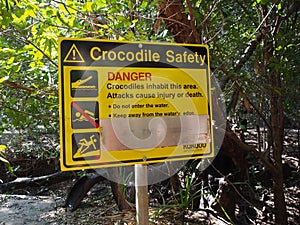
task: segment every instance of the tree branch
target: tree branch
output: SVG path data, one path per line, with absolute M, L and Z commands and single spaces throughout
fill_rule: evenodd
M 285 16 L 284 17 L 280 16 L 278 18 L 276 21 L 276 23 L 274 27 L 274 30 L 272 32 L 273 37 L 277 32 L 278 28 L 279 30 L 280 25 L 283 21 L 288 19 L 293 13 L 298 11 L 300 7 L 300 1 L 297 1 L 293 3 L 289 8 Z
M 31 93 L 36 92 L 36 89 L 31 88 L 18 84 L 18 83 L 7 80 L 2 83 L 14 89 L 19 89 L 27 91 Z
M 11 24 L 11 26 L 14 30 L 16 32 L 22 37 L 24 41 L 31 45 L 44 55 L 54 66 L 58 68 L 58 64 L 53 61 L 50 56 L 46 54 L 43 50 L 36 45 L 26 37 L 17 29 Z
M 267 119 L 262 113 L 250 100 L 250 99 L 247 94 L 243 91 L 242 87 L 237 83 L 239 82 L 235 82 L 234 84 L 237 88 L 242 94 L 243 95 L 247 98 L 247 100 L 257 113 L 264 122 L 268 128 L 270 130 L 271 130 L 271 126 L 269 122 L 268 120 L 267 122 Z
M 195 24 L 195 20 L 193 12 L 193 8 L 191 4 L 190 0 L 186 0 L 189 11 L 190 19 L 190 23 L 193 33 L 193 35 L 195 39 L 195 43 L 199 44 L 201 43 L 200 36 L 196 28 Z
M 0 185 L 0 193 L 3 193 L 11 190 L 20 189 L 28 187 L 37 187 L 55 184 L 55 183 L 59 183 L 64 181 L 75 177 L 75 173 L 73 172 L 56 172 L 56 173 L 39 177 L 29 178 L 17 178 L 17 179 L 7 183 L 1 184 Z
M 221 90 L 223 90 L 227 84 L 230 79 L 234 80 L 233 78 L 234 74 L 236 74 L 249 59 L 253 54 L 256 49 L 257 45 L 260 43 L 264 36 L 264 35 L 262 32 L 258 34 L 254 40 L 249 43 L 247 48 L 245 49 L 244 53 L 239 60 L 237 60 L 232 71 L 232 72 L 226 74 L 228 75 L 223 78 L 225 79 L 220 80 L 220 86 Z M 219 70 L 222 66 L 222 65 L 215 69 L 218 70 Z
M 237 60 L 232 71 L 233 72 L 227 73 L 226 79 L 221 80 L 220 85 L 221 89 L 223 90 L 230 79 L 233 79 L 233 75 L 236 74 L 249 59 L 253 54 L 256 49 L 257 45 L 261 42 L 265 35 L 264 31 L 261 31 L 261 32 L 257 34 L 256 38 L 252 41 L 248 43 L 248 47 L 245 49 L 244 53 L 239 60 Z M 300 2 L 298 1 L 293 3 L 293 4 L 288 10 L 285 17 L 280 17 L 276 27 L 280 27 L 279 26 L 279 24 L 283 21 L 289 18 L 293 13 L 298 11 L 300 7 Z M 261 23 L 257 28 L 250 36 L 251 37 L 259 30 L 262 24 L 267 18 L 270 14 L 275 5 L 275 3 L 263 19 Z M 273 37 L 275 35 L 275 31 L 277 31 L 278 28 L 276 28 L 272 33 Z M 216 68 L 217 71 L 220 68 Z
M 241 141 L 240 140 L 233 131 L 229 131 L 227 129 L 225 135 L 233 141 L 238 147 L 238 148 L 243 149 L 254 154 L 262 163 L 264 165 L 268 168 L 269 168 L 272 173 L 272 174 L 276 174 L 276 169 L 274 165 L 269 161 L 259 152 L 253 147 L 246 144 Z
M 50 94 L 53 92 L 49 91 L 43 91 L 32 88 L 31 88 L 24 86 L 12 81 L 7 80 L 2 83 L 2 84 L 7 85 L 9 87 L 10 87 L 14 89 L 18 89 L 26 91 L 30 93 L 33 93 L 39 91 L 45 94 Z M 53 94 L 56 96 L 58 96 L 58 92 L 56 90 Z

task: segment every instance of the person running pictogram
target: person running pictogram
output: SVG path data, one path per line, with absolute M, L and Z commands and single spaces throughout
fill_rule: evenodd
M 80 146 L 77 150 L 75 155 L 82 155 L 90 150 L 96 150 L 96 148 L 97 148 L 95 144 L 97 141 L 97 140 L 94 136 L 96 135 L 92 135 L 89 140 L 88 140 L 84 138 L 80 139 L 78 143 L 79 147 Z

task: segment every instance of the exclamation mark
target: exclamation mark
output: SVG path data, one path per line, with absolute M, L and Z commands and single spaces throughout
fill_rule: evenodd
M 73 60 L 76 60 L 76 52 L 74 48 L 72 51 L 73 56 Z

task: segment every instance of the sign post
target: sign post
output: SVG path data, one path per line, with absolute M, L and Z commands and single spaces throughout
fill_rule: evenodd
M 148 207 L 149 203 L 148 192 L 148 174 L 147 165 L 140 164 L 136 164 L 135 167 L 135 180 L 136 200 L 136 216 L 137 224 L 140 225 L 148 225 L 149 223 L 149 214 Z

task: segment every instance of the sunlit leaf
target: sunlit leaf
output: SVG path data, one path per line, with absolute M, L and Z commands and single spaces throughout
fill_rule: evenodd
M 94 9 L 92 8 L 94 4 L 93 2 L 92 2 L 86 2 L 84 5 L 84 9 L 85 7 L 86 11 L 90 12 Z
M 7 164 L 8 163 L 10 162 L 5 158 L 1 156 L 2 155 L 0 151 L 0 162 L 1 161 Z
M 7 148 L 8 147 L 4 145 L 0 145 L 0 151 L 6 150 Z
M 8 80 L 9 76 L 3 76 L 5 77 L 0 78 L 0 83 L 4 82 L 4 81 Z
M 37 89 L 39 88 L 38 85 L 33 83 L 32 86 Z
M 278 10 L 281 10 L 282 8 L 282 6 L 280 2 L 277 7 Z
M 16 57 L 11 57 L 7 62 L 7 64 L 12 64 L 15 58 Z

